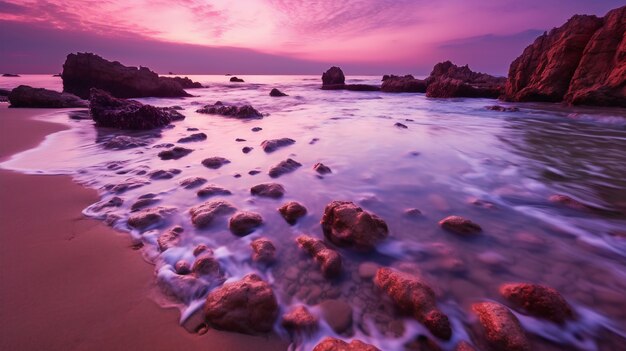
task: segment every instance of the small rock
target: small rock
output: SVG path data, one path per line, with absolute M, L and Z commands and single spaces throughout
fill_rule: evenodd
M 273 97 L 277 97 L 288 96 L 288 95 L 275 88 L 273 88 L 270 93 L 269 95 Z
M 245 146 L 247 147 L 243 147 L 242 150 L 243 153 L 246 154 L 252 151 L 254 149 L 251 147 Z
M 179 184 L 184 188 L 187 189 L 191 189 L 199 186 L 207 182 L 208 181 L 204 178 L 200 177 L 191 177 L 181 180 Z
M 252 260 L 255 262 L 261 262 L 267 264 L 273 263 L 275 261 L 276 249 L 273 243 L 269 239 L 265 238 L 259 238 L 252 241 L 250 245 L 251 245 L 253 251 Z
M 281 198 L 285 193 L 285 189 L 281 184 L 275 183 L 265 183 L 261 184 L 251 187 L 251 194 L 257 196 L 273 198 Z
M 194 248 L 193 255 L 196 256 L 206 251 L 211 251 L 211 252 L 213 251 L 204 244 L 199 244 Z
M 252 170 L 247 173 L 252 176 L 253 176 L 258 174 L 262 172 L 258 170 Z
M 399 122 L 398 122 L 393 125 L 402 129 L 408 129 L 408 126 L 405 125 Z
M 220 200 L 216 200 L 214 201 L 208 201 L 202 204 L 192 207 L 189 212 L 190 212 L 192 222 L 195 226 L 200 228 L 208 226 L 216 217 L 224 215 L 229 214 L 236 211 L 236 208 L 228 202 Z
M 516 308 L 533 316 L 549 320 L 558 324 L 563 324 L 566 320 L 574 319 L 574 314 L 570 305 L 561 295 L 558 291 L 552 288 L 536 284 L 522 283 L 503 284 L 500 288 L 500 294 Z
M 295 143 L 295 140 L 288 138 L 282 138 L 278 139 L 266 140 L 261 143 L 261 146 L 266 153 L 270 153 L 276 151 L 277 149 L 291 145 Z
M 186 275 L 191 273 L 191 268 L 188 262 L 187 262 L 183 260 L 179 260 L 175 265 L 175 270 L 177 274 L 182 275 Z
M 322 163 L 316 163 L 313 168 L 316 172 L 323 175 L 326 174 L 332 173 L 332 170 L 327 166 Z
M 201 197 L 222 196 L 231 195 L 231 191 L 213 184 L 210 184 L 197 191 L 197 197 Z
M 129 216 L 127 223 L 131 227 L 142 230 L 155 225 L 164 220 L 166 216 L 174 212 L 176 208 L 170 207 L 155 207 L 142 210 Z
M 280 176 L 294 171 L 303 165 L 290 158 L 287 159 L 271 167 L 268 174 L 272 178 L 276 178 Z
M 260 127 L 254 127 L 250 130 L 254 132 L 258 132 L 262 130 L 262 128 Z
M 149 142 L 141 138 L 130 137 L 128 136 L 118 135 L 110 139 L 104 144 L 104 148 L 106 149 L 123 150 L 132 148 L 146 146 Z
M 181 143 L 195 142 L 205 140 L 207 139 L 207 135 L 204 133 L 195 133 L 193 134 L 179 139 L 178 142 Z
M 317 329 L 318 325 L 318 318 L 312 314 L 306 307 L 301 305 L 295 308 L 289 312 L 283 315 L 282 320 L 282 325 L 285 329 L 298 332 L 303 332 L 312 333 Z
M 235 141 L 238 142 L 243 142 L 248 141 L 246 139 L 238 138 L 236 138 Z
M 307 209 L 301 204 L 297 202 L 292 202 L 286 203 L 278 209 L 279 212 L 282 216 L 289 224 L 293 225 L 297 223 L 298 219 L 306 215 Z
M 232 82 L 244 82 L 244 80 L 237 77 L 231 77 L 229 81 Z
M 176 160 L 181 158 L 187 155 L 193 151 L 192 149 L 188 149 L 183 147 L 174 147 L 174 148 L 167 150 L 162 151 L 158 153 L 158 157 L 162 159 L 163 160 L 172 160 L 172 159 Z
M 194 274 L 198 276 L 211 276 L 216 278 L 222 276 L 221 268 L 218 261 L 214 256 L 213 251 L 205 251 L 197 256 L 192 266 L 191 271 Z
M 327 277 L 332 278 L 339 276 L 341 274 L 342 264 L 342 260 L 340 254 L 336 251 L 330 248 L 322 241 L 306 235 L 299 235 L 296 240 L 300 248 L 304 249 L 307 253 L 313 257 L 315 261 L 319 264 L 323 274 Z
M 324 214 L 321 223 L 325 236 L 333 243 L 339 246 L 353 247 L 358 250 L 367 251 L 372 250 L 380 242 L 387 238 L 388 234 L 388 228 L 386 223 L 376 215 L 366 211 L 351 202 L 341 201 L 333 201 L 325 207 Z
M 531 348 L 524 332 L 518 320 L 506 307 L 494 302 L 485 302 L 481 303 L 476 303 L 472 305 L 472 309 L 479 319 L 480 323 L 484 329 L 486 339 L 491 347 L 497 351 L 529 351 Z
M 170 169 L 166 170 L 156 170 L 149 173 L 148 174 L 149 178 L 155 180 L 159 180 L 170 179 L 177 175 L 181 173 L 181 170 L 177 169 Z
M 263 224 L 263 220 L 260 214 L 246 211 L 236 212 L 230 219 L 229 222 L 229 228 L 233 234 L 239 236 L 243 236 L 247 235 L 251 233 L 257 228 Z
M 404 211 L 405 216 L 415 218 L 415 217 L 419 217 L 423 214 L 422 213 L 419 209 L 415 208 L 411 208 Z
M 196 112 L 204 114 L 211 114 L 240 119 L 259 119 L 264 118 L 262 114 L 251 106 L 250 105 L 236 106 L 226 106 L 220 103 L 217 103 L 213 105 L 207 105 L 202 108 L 197 110 Z
M 455 233 L 463 235 L 469 235 L 476 234 L 482 231 L 482 228 L 477 224 L 471 221 L 460 216 L 450 216 L 440 220 L 439 224 L 442 228 Z
M 205 167 L 212 169 L 218 169 L 224 165 L 230 163 L 231 161 L 225 158 L 221 157 L 211 157 L 203 160 L 202 163 Z
M 177 246 L 180 242 L 180 236 L 185 230 L 180 226 L 176 226 L 160 234 L 157 240 L 158 247 L 161 252 L 173 247 Z
M 134 212 L 157 203 L 161 200 L 160 199 L 154 198 L 139 198 L 131 207 L 131 212 Z

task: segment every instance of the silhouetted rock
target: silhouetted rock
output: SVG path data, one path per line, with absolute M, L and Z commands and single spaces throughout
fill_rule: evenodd
M 284 160 L 275 165 L 271 167 L 268 173 L 271 178 L 276 178 L 280 176 L 294 171 L 303 165 L 290 158 L 286 159 L 288 160 Z
M 342 340 L 331 337 L 326 337 L 313 348 L 313 351 L 382 351 L 377 348 L 371 345 L 364 343 L 359 340 L 353 340 L 349 343 Z
M 313 257 L 315 261 L 319 264 L 322 272 L 325 276 L 331 278 L 336 277 L 341 274 L 342 264 L 342 260 L 340 254 L 335 250 L 329 247 L 322 241 L 306 235 L 301 235 L 296 238 L 296 241 L 300 248 L 304 249 L 307 253 Z
M 103 127 L 123 129 L 150 129 L 163 127 L 173 122 L 171 121 L 184 119 L 183 115 L 176 111 L 168 108 L 160 108 L 149 105 L 145 105 L 137 101 L 114 98 L 105 91 L 93 88 L 91 91 L 90 104 L 90 113 L 97 126 Z
M 401 93 L 401 92 L 422 93 L 426 93 L 426 82 L 423 80 L 416 79 L 411 75 L 400 76 L 390 75 L 385 75 L 383 78 L 383 82 L 380 90 L 384 92 Z
M 476 97 L 492 98 L 496 98 L 500 96 L 503 91 L 506 79 L 502 77 L 496 77 L 483 73 L 471 71 L 467 65 L 459 67 L 449 61 L 445 61 L 435 65 L 429 77 L 425 80 L 427 85 L 426 95 L 429 97 L 440 98 L 463 97 L 478 98 Z
M 40 88 L 34 88 L 25 85 L 21 85 L 9 91 L 8 100 L 12 107 L 48 108 L 61 108 L 84 107 L 88 107 L 88 102 L 72 94 L 66 93 L 62 93 L 51 90 Z
M 180 83 L 173 78 L 160 77 L 149 69 L 145 67 L 127 67 L 116 61 L 110 62 L 97 55 L 90 53 L 77 53 L 68 55 L 63 67 L 62 77 L 64 91 L 75 94 L 82 98 L 88 98 L 90 94 L 90 88 L 96 88 L 105 90 L 115 97 L 122 98 L 145 97 L 185 97 L 190 95 L 184 91 Z
M 202 108 L 197 110 L 196 112 L 206 114 L 213 114 L 240 119 L 258 119 L 263 118 L 263 115 L 251 106 L 250 105 L 236 106 L 223 105 L 221 102 L 217 102 L 213 105 L 206 105 Z
M 251 233 L 257 228 L 263 224 L 262 216 L 257 213 L 246 211 L 241 211 L 236 213 L 230 218 L 229 223 L 229 228 L 233 234 L 239 236 L 243 236 L 247 235 Z
M 494 302 L 473 303 L 472 309 L 478 317 L 480 323 L 484 329 L 485 337 L 491 348 L 495 351 L 528 351 L 531 349 L 526 336 L 518 320 L 506 307 Z
M 376 245 L 388 237 L 388 228 L 385 222 L 376 215 L 366 211 L 351 202 L 341 201 L 333 201 L 325 207 L 324 214 L 321 223 L 325 236 L 333 243 L 339 246 L 344 246 L 366 251 L 374 249 Z
M 209 293 L 204 308 L 205 317 L 210 326 L 219 329 L 250 334 L 270 332 L 278 316 L 278 305 L 274 294 L 270 286 L 255 274 L 248 274 L 241 280 L 225 284 Z
M 251 187 L 251 194 L 254 195 L 263 197 L 278 198 L 282 197 L 286 191 L 282 185 L 275 183 L 265 183 L 261 184 Z
M 244 82 L 244 80 L 237 77 L 231 77 L 229 81 L 232 82 Z
M 187 155 L 193 151 L 194 150 L 182 147 L 180 147 L 176 146 L 171 149 L 165 150 L 158 153 L 158 157 L 162 159 L 162 160 L 166 160 L 179 159 Z
M 269 239 L 265 238 L 260 238 L 253 240 L 250 244 L 253 250 L 252 259 L 255 262 L 261 262 L 267 264 L 273 263 L 276 258 L 276 249 L 273 243 Z
M 327 166 L 322 163 L 316 163 L 313 168 L 316 172 L 323 175 L 324 174 L 332 173 L 332 170 Z
M 192 222 L 195 226 L 200 228 L 205 227 L 212 223 L 212 221 L 218 217 L 232 213 L 236 211 L 236 208 L 231 204 L 225 201 L 219 200 L 215 200 L 213 201 L 208 201 L 202 204 L 192 207 L 189 211 L 191 218 Z
M 471 221 L 460 216 L 448 216 L 440 221 L 439 224 L 442 228 L 455 233 L 463 235 L 471 235 L 476 234 L 482 231 L 482 228 L 477 224 Z
M 322 76 L 322 80 L 323 84 L 322 89 L 332 89 L 335 87 L 339 87 L 341 90 L 345 84 L 345 77 L 343 71 L 338 67 L 333 66 L 325 72 L 324 72 Z
M 486 106 L 486 108 L 487 110 L 505 112 L 515 112 L 519 111 L 519 108 L 515 107 L 508 107 L 497 105 L 493 105 L 491 106 Z
M 103 145 L 105 149 L 123 150 L 138 147 L 145 146 L 149 144 L 149 142 L 142 138 L 133 137 L 121 135 L 117 135 L 107 141 Z
M 205 140 L 207 139 L 207 135 L 204 133 L 195 133 L 185 137 L 181 138 L 176 142 L 183 143 L 193 142 Z
M 298 220 L 300 218 L 306 215 L 307 209 L 301 204 L 297 202 L 292 201 L 285 204 L 278 209 L 279 212 L 282 216 L 289 224 L 294 225 Z
M 1 75 L 3 76 L 1 77 L 19 77 L 21 76 L 17 74 L 5 73 Z
M 231 163 L 231 161 L 225 158 L 221 157 L 211 157 L 203 160 L 202 163 L 205 167 L 212 169 L 217 169 L 223 166 L 223 165 Z
M 265 152 L 269 153 L 275 151 L 280 148 L 291 145 L 295 143 L 295 140 L 288 138 L 282 138 L 278 139 L 266 140 L 261 143 L 261 146 Z
M 555 289 L 537 284 L 521 283 L 504 284 L 500 288 L 500 292 L 503 297 L 521 311 L 537 317 L 552 321 L 558 324 L 563 324 L 566 320 L 573 319 L 574 315 L 571 307 L 563 297 Z
M 270 94 L 269 95 L 273 97 L 279 97 L 288 96 L 288 95 L 279 90 L 275 88 L 273 88 L 270 92 Z

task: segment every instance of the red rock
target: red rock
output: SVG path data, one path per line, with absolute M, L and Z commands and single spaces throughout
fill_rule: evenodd
M 190 213 L 192 222 L 195 226 L 200 228 L 208 226 L 213 220 L 219 216 L 222 216 L 236 211 L 236 208 L 228 202 L 220 200 L 216 200 L 214 201 L 208 201 L 202 204 L 192 207 L 189 212 Z
M 314 332 L 318 327 L 318 318 L 314 315 L 304 306 L 299 306 L 282 316 L 282 325 L 285 329 L 290 330 L 302 332 Z
M 321 223 L 325 236 L 333 243 L 339 246 L 353 247 L 358 250 L 368 251 L 374 249 L 377 244 L 387 238 L 388 234 L 388 228 L 385 222 L 380 218 L 374 214 L 365 211 L 351 202 L 341 201 L 333 201 L 325 207 L 324 214 Z
M 335 338 L 327 337 L 316 345 L 313 349 L 313 351 L 380 351 L 379 349 L 371 345 L 362 342 L 358 340 L 353 340 L 349 343 Z
M 273 198 L 279 198 L 283 196 L 285 192 L 284 188 L 281 184 L 273 183 L 266 183 L 262 184 L 259 184 L 251 188 L 251 194 L 257 196 Z
M 274 262 L 276 258 L 276 249 L 273 243 L 269 239 L 265 238 L 259 238 L 254 240 L 250 244 L 253 250 L 252 260 L 256 262 L 260 262 L 268 264 Z
M 490 346 L 495 351 L 528 351 L 531 349 L 526 336 L 518 320 L 506 307 L 494 302 L 485 302 L 481 303 L 476 303 L 472 305 L 472 309 L 479 319 L 480 323 L 484 329 L 486 339 Z
M 164 251 L 170 248 L 178 245 L 180 241 L 180 236 L 184 230 L 181 226 L 176 226 L 164 232 L 158 237 L 157 242 L 160 251 Z
M 520 283 L 503 284 L 500 288 L 500 294 L 516 308 L 533 316 L 549 320 L 561 325 L 566 321 L 574 318 L 574 314 L 571 307 L 563 297 L 555 289 L 537 284 Z
M 301 235 L 296 238 L 297 244 L 316 260 L 325 276 L 330 277 L 335 277 L 341 274 L 342 264 L 342 260 L 340 254 L 336 251 L 330 248 L 322 241 L 306 235 Z
M 204 307 L 205 317 L 208 322 L 213 328 L 250 334 L 270 332 L 278 315 L 278 305 L 274 294 L 270 286 L 255 274 L 249 274 L 239 281 L 227 283 L 209 293 Z
M 400 309 L 408 312 L 417 320 L 424 324 L 433 335 L 444 340 L 449 340 L 452 334 L 452 330 L 447 316 L 437 308 L 434 291 L 424 282 L 419 277 L 385 268 L 381 268 L 377 271 L 374 281 L 375 285 L 389 296 Z
M 282 216 L 289 224 L 294 225 L 299 219 L 307 214 L 307 209 L 301 204 L 297 202 L 292 201 L 285 204 L 278 209 L 279 212 Z
M 482 228 L 477 224 L 469 220 L 459 216 L 450 216 L 440 220 L 439 224 L 442 228 L 455 233 L 463 235 L 469 235 L 476 234 L 482 231 Z
M 507 79 L 496 77 L 483 73 L 471 71 L 467 65 L 459 67 L 449 61 L 445 61 L 435 65 L 430 75 L 426 80 L 427 87 L 426 94 L 429 97 L 441 98 L 462 97 L 468 97 L 472 98 L 476 97 L 497 98 L 502 92 Z
M 175 270 L 177 274 L 181 275 L 185 275 L 191 273 L 191 268 L 188 262 L 184 261 L 185 260 L 181 260 L 175 263 Z
M 208 276 L 219 277 L 222 275 L 221 268 L 217 259 L 215 258 L 212 250 L 207 250 L 197 256 L 191 268 L 191 272 L 197 275 L 204 276 Z
M 286 159 L 288 160 L 284 160 L 275 165 L 271 167 L 268 174 L 272 178 L 276 178 L 288 173 L 291 173 L 303 165 L 290 158 Z
M 229 222 L 229 228 L 233 234 L 240 236 L 244 236 L 250 234 L 257 228 L 263 224 L 263 220 L 260 214 L 247 211 L 236 212 L 230 219 Z

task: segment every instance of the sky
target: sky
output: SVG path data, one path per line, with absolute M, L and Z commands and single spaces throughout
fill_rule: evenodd
M 332 65 L 339 65 L 348 74 L 406 74 L 427 75 L 435 63 L 448 59 L 460 65 L 469 64 L 472 69 L 498 75 L 506 75 L 511 61 L 542 32 L 561 25 L 574 14 L 592 14 L 602 16 L 609 10 L 624 5 L 622 0 L 370 0 L 44 0 L 0 0 L 0 72 L 21 73 L 59 73 L 67 54 L 71 52 L 94 52 L 108 59 L 135 66 L 142 65 L 161 73 L 172 72 L 184 74 L 318 74 Z

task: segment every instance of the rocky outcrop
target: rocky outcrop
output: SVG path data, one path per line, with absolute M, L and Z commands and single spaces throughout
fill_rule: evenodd
M 473 303 L 472 309 L 479 319 L 480 323 L 484 329 L 485 337 L 490 347 L 495 351 L 529 351 L 530 347 L 526 336 L 518 320 L 506 307 L 494 302 Z
M 21 85 L 11 90 L 7 97 L 11 107 L 49 108 L 61 108 L 84 107 L 88 107 L 88 102 L 70 93 L 61 93 L 56 91 L 40 88 L 35 88 L 25 85 Z
M 404 92 L 419 93 L 425 93 L 427 86 L 425 80 L 416 79 L 411 75 L 400 76 L 390 75 L 386 75 L 382 78 L 383 82 L 381 87 L 381 91 L 385 92 L 398 93 Z
M 512 101 L 533 101 L 564 102 L 577 105 L 626 106 L 626 42 L 623 37 L 626 30 L 626 6 L 610 11 L 603 19 L 593 16 L 575 15 L 562 26 L 540 36 L 511 64 L 504 99 Z
M 102 127 L 137 130 L 158 128 L 163 127 L 174 121 L 186 118 L 174 109 L 166 108 L 161 108 L 143 104 L 137 101 L 120 99 L 113 97 L 105 91 L 93 88 L 91 91 L 90 102 L 90 114 L 97 126 Z
M 343 71 L 338 67 L 334 66 L 323 73 L 322 78 L 322 90 L 340 90 L 363 91 L 379 91 L 380 87 L 371 85 L 361 84 L 345 84 L 345 77 Z
M 204 306 L 204 311 L 206 320 L 210 326 L 219 329 L 250 334 L 270 332 L 278 316 L 278 306 L 276 298 L 269 284 L 265 282 L 255 274 L 248 274 L 241 280 L 225 284 L 209 293 Z
M 329 247 L 322 241 L 306 235 L 301 235 L 296 238 L 296 242 L 298 243 L 299 247 L 306 251 L 320 266 L 322 273 L 327 277 L 332 278 L 341 275 L 342 263 L 341 255 L 335 250 Z
M 574 314 L 571 307 L 558 291 L 552 288 L 536 284 L 522 283 L 503 284 L 500 288 L 501 295 L 515 307 L 521 311 L 537 317 L 552 321 L 558 324 L 563 324 L 566 320 L 574 319 Z
M 449 340 L 452 334 L 452 330 L 448 318 L 436 305 L 435 294 L 431 287 L 421 280 L 419 277 L 386 268 L 381 268 L 377 271 L 374 281 L 375 285 L 389 296 L 400 309 L 409 313 L 417 320 L 424 324 L 433 335 L 444 340 Z
M 367 251 L 374 249 L 377 244 L 385 239 L 388 235 L 388 228 L 386 223 L 376 215 L 366 211 L 351 202 L 341 201 L 333 201 L 325 207 L 324 214 L 321 223 L 325 235 L 333 244 L 340 246 L 351 247 L 358 250 Z
M 324 339 L 313 348 L 313 351 L 380 351 L 379 349 L 371 345 L 365 343 L 359 340 L 353 340 L 349 343 L 342 340 L 330 337 L 327 337 Z
M 156 73 L 145 67 L 127 67 L 116 61 L 112 62 L 92 53 L 77 53 L 68 55 L 63 66 L 62 78 L 64 91 L 74 94 L 82 98 L 89 98 L 91 88 L 98 88 L 108 92 L 113 96 L 120 98 L 155 97 L 185 97 L 190 95 L 183 90 L 182 84 L 189 84 L 183 79 L 159 77 Z
M 460 67 L 449 61 L 445 61 L 435 65 L 430 75 L 425 81 L 427 85 L 426 95 L 429 97 L 440 98 L 465 97 L 474 98 L 497 98 L 502 94 L 506 80 L 506 78 L 500 77 L 495 77 L 484 73 L 474 72 L 466 65 Z

